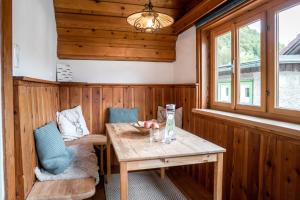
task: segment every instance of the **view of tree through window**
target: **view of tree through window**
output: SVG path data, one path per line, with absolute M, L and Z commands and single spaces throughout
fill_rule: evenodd
M 239 103 L 246 105 L 252 105 L 259 106 L 261 99 L 261 21 L 259 20 L 239 28 L 238 31 L 238 41 L 239 71 Z
M 231 80 L 232 68 L 231 61 L 232 63 L 231 46 L 231 41 L 232 43 L 231 36 L 231 32 L 228 32 L 224 34 L 217 37 L 216 42 L 216 61 L 217 65 L 216 78 L 218 84 L 217 85 L 217 101 L 230 103 L 231 101 Z
M 277 95 L 276 97 L 277 107 L 295 110 L 300 110 L 300 26 L 294 23 L 300 19 L 300 5 L 298 5 L 282 11 L 278 13 L 278 19 L 277 23 L 278 29 L 278 39 L 277 43 L 278 51 L 277 69 L 278 77 L 276 85 L 277 85 Z
M 239 33 L 238 35 L 239 47 L 239 64 L 240 74 L 239 81 L 240 79 L 239 88 L 239 104 L 252 105 L 259 106 L 261 102 L 261 33 L 261 21 L 259 20 L 244 26 L 238 29 Z M 217 55 L 216 63 L 217 61 L 217 79 L 218 83 L 217 90 L 217 101 L 222 102 L 231 102 L 231 91 L 232 58 L 231 51 L 232 40 L 231 31 L 224 34 L 219 36 L 218 36 L 216 40 Z M 226 92 L 226 90 L 230 92 Z

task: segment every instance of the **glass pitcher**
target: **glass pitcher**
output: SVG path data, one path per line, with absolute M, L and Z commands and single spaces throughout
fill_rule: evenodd
M 167 144 L 171 143 L 171 141 L 176 139 L 175 130 L 175 104 L 167 104 L 166 107 L 166 125 L 164 133 L 163 141 L 162 142 Z

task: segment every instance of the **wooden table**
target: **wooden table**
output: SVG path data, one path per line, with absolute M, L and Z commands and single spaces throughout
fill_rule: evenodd
M 162 168 L 203 163 L 214 162 L 214 200 L 222 200 L 222 185 L 223 163 L 223 155 L 225 149 L 190 133 L 182 129 L 176 128 L 176 141 L 174 141 L 170 144 L 164 144 L 160 142 L 156 142 L 150 143 L 149 135 L 142 135 L 139 130 L 129 124 L 106 124 L 107 136 L 107 181 L 111 181 L 110 161 L 110 145 L 112 144 L 117 156 L 118 160 L 120 163 L 120 176 L 121 200 L 128 200 L 128 171 Z

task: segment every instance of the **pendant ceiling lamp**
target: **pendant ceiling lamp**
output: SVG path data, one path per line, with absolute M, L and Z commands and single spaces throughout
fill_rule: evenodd
M 127 19 L 127 22 L 138 30 L 142 32 L 155 32 L 162 28 L 170 26 L 174 23 L 174 19 L 170 16 L 169 15 L 154 11 L 153 8 L 153 4 L 152 6 L 151 0 L 149 0 L 149 3 L 145 5 L 145 9 L 141 11 L 136 13 L 131 14 Z

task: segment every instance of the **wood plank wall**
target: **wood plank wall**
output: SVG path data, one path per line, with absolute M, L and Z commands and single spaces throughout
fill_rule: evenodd
M 56 119 L 55 114 L 59 109 L 59 85 L 54 83 L 29 82 L 20 80 L 14 80 L 14 92 L 15 132 L 15 145 L 16 179 L 17 199 L 23 200 L 29 193 L 35 181 L 34 169 L 37 165 L 37 158 L 35 150 L 35 146 L 33 130 L 43 125 L 48 122 Z
M 187 109 L 193 109 L 189 102 L 190 98 L 195 98 L 194 93 L 195 85 L 120 85 L 82 84 L 69 84 L 67 85 L 61 85 L 60 90 L 60 109 L 67 109 L 78 105 L 82 106 L 84 116 L 88 127 L 91 132 L 97 134 L 105 134 L 104 129 L 105 124 L 107 121 L 107 108 L 112 107 L 131 108 L 135 107 L 139 108 L 139 120 L 147 120 L 156 118 L 157 106 L 164 106 L 169 103 L 176 103 L 179 107 L 183 106 Z M 184 115 L 183 124 L 189 124 L 190 116 Z
M 240 124 L 228 122 L 225 120 L 220 120 L 198 114 L 192 114 L 191 124 L 190 127 L 192 132 L 201 137 L 217 144 L 227 149 L 224 158 L 224 166 L 223 199 L 227 200 L 242 199 L 254 200 L 258 199 L 291 200 L 299 199 L 300 192 L 299 188 L 300 184 L 300 141 L 286 137 L 279 136 L 273 132 L 251 127 L 241 126 Z M 191 176 L 199 184 L 211 192 L 213 191 L 213 164 L 203 164 L 186 167 L 184 169 L 187 175 Z

